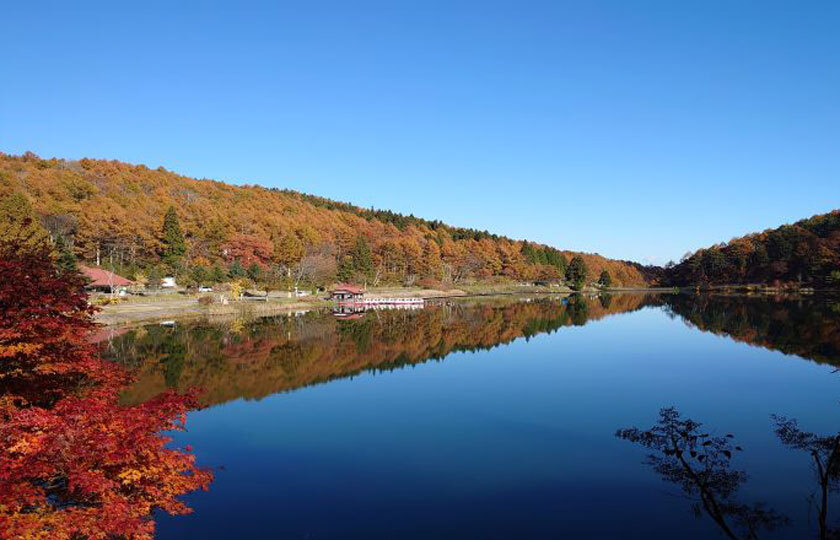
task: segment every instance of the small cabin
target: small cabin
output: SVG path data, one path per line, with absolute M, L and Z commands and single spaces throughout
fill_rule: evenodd
M 339 284 L 331 290 L 330 298 L 342 302 L 349 302 L 361 300 L 365 291 L 361 287 L 347 284 Z
M 123 291 L 135 283 L 123 277 L 104 269 L 80 265 L 79 270 L 87 277 L 88 281 L 86 285 L 87 290 L 104 292 L 109 293 L 115 293 Z
M 166 288 L 173 289 L 177 287 L 176 278 L 171 276 L 167 276 L 162 278 L 160 286 L 162 288 Z

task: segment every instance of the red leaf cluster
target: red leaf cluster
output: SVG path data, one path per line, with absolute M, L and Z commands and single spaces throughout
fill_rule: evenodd
M 197 489 L 208 489 L 213 473 L 195 465 L 194 454 L 166 446 L 170 439 L 158 433 L 182 428 L 186 412 L 195 406 L 195 395 L 164 394 L 143 404 L 121 407 L 118 396 L 132 379 L 120 365 L 100 359 L 95 346 L 86 340 L 94 325 L 80 275 L 57 272 L 47 247 L 29 248 L 11 241 L 0 244 L 0 535 L 4 538 L 152 538 L 155 525 L 150 515 L 156 507 L 176 515 L 191 511 L 177 497 Z

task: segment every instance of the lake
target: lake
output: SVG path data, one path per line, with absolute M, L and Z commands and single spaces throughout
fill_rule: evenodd
M 834 489 L 840 469 L 840 373 L 840 298 L 654 294 L 591 296 L 504 297 L 433 302 L 425 308 L 342 313 L 312 312 L 252 320 L 190 322 L 108 331 L 100 345 L 106 356 L 126 365 L 137 379 L 121 396 L 126 404 L 142 403 L 169 389 L 201 388 L 201 408 L 188 413 L 185 431 L 172 433 L 174 446 L 191 445 L 199 464 L 216 472 L 211 488 L 184 497 L 195 513 L 184 516 L 155 515 L 158 538 L 820 538 L 840 521 Z

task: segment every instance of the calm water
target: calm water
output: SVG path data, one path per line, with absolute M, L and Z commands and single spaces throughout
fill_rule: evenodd
M 831 492 L 840 463 L 835 453 L 840 432 L 840 373 L 840 301 L 829 298 L 798 299 L 661 295 L 622 295 L 597 298 L 498 299 L 433 305 L 421 310 L 375 311 L 341 318 L 325 312 L 247 321 L 148 326 L 112 336 L 101 344 L 108 355 L 130 366 L 139 379 L 124 395 L 125 402 L 139 403 L 167 389 L 203 388 L 203 409 L 189 413 L 186 432 L 173 433 L 175 445 L 192 445 L 200 464 L 217 469 L 212 489 L 185 498 L 196 512 L 187 516 L 156 515 L 159 538 L 748 538 L 751 527 L 757 538 L 819 538 L 822 478 Z M 825 529 L 840 522 L 840 501 L 828 495 Z M 690 417 L 702 427 L 678 423 Z M 795 426 L 772 414 L 799 420 Z M 830 472 L 820 477 L 817 461 Z M 661 418 L 665 406 L 677 410 Z

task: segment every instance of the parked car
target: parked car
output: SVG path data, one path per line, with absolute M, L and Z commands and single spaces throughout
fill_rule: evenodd
M 201 293 L 213 292 L 213 288 L 211 287 L 203 286 L 199 286 L 198 288 L 198 292 Z

